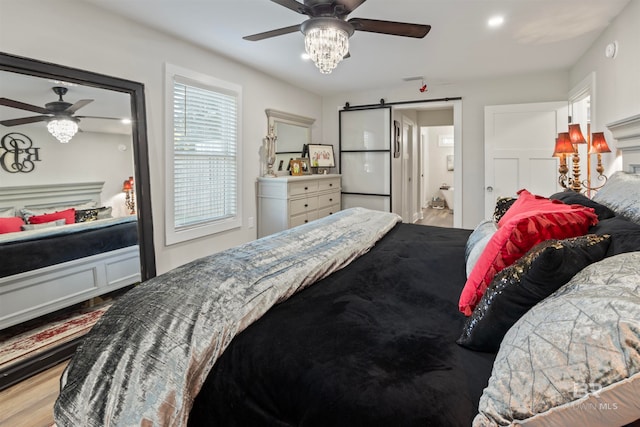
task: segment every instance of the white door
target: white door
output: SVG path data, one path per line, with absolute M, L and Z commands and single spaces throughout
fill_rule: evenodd
M 401 194 L 402 200 L 402 216 L 404 222 L 414 222 L 419 218 L 418 200 L 419 202 L 418 193 L 419 185 L 417 177 L 418 173 L 417 163 L 418 161 L 418 145 L 415 137 L 417 130 L 415 123 L 403 114 L 402 119 L 403 132 L 402 141 L 402 190 Z
M 567 103 L 563 101 L 555 102 L 491 106 L 485 107 L 485 218 L 491 218 L 498 197 L 516 196 L 517 191 L 524 188 L 533 193 L 548 196 L 562 189 L 558 184 L 558 159 L 552 156 L 558 131 L 567 130 Z

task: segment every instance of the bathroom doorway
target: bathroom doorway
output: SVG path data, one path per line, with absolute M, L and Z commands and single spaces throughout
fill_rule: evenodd
M 453 227 L 455 183 L 454 172 L 454 152 L 455 148 L 454 129 L 453 125 L 440 125 L 438 126 L 421 126 L 420 135 L 422 150 L 422 186 L 423 190 L 422 203 L 423 219 L 418 223 L 422 224 Z

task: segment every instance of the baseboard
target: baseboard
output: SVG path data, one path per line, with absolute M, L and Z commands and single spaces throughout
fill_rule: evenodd
M 44 351 L 36 356 L 27 359 L 21 362 L 16 363 L 0 371 L 0 391 L 10 387 L 28 378 L 52 367 L 68 359 L 72 356 L 79 345 L 83 337 L 76 338 Z

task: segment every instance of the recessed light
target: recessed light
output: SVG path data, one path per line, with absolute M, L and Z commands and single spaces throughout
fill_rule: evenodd
M 500 27 L 504 22 L 504 17 L 500 15 L 498 15 L 491 17 L 488 21 L 488 23 L 489 27 L 494 28 Z

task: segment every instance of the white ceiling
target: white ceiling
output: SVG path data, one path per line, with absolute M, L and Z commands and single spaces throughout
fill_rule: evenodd
M 0 77 L 0 96 L 13 100 L 40 107 L 44 107 L 46 103 L 58 100 L 58 96 L 51 90 L 55 86 L 67 87 L 68 92 L 63 96 L 63 100 L 72 104 L 82 99 L 92 99 L 93 101 L 80 108 L 74 115 L 79 116 L 106 117 L 110 119 L 81 118 L 79 124 L 80 131 L 89 132 L 109 133 L 130 135 L 132 126 L 121 122 L 121 119 L 131 119 L 131 107 L 130 98 L 128 94 L 87 86 L 9 72 L 2 71 Z M 38 116 L 42 114 L 34 112 L 0 105 L 0 120 L 4 120 Z M 0 131 L 21 131 L 22 126 L 33 127 L 45 127 L 45 122 L 37 122 L 25 125 L 10 127 L 0 126 Z
M 331 75 L 321 75 L 312 62 L 300 59 L 304 50 L 303 35 L 298 32 L 256 42 L 244 41 L 244 36 L 301 23 L 308 18 L 268 0 L 83 0 L 154 28 L 192 42 L 321 95 L 409 84 L 417 85 L 422 82 L 404 82 L 402 78 L 422 76 L 428 85 L 446 84 L 472 79 L 548 70 L 567 69 L 577 61 L 603 30 L 630 0 L 368 0 L 348 16 L 432 25 L 432 30 L 423 40 L 355 31 L 350 40 L 350 58 L 341 62 Z M 488 18 L 498 14 L 504 16 L 504 25 L 496 30 L 487 26 Z

